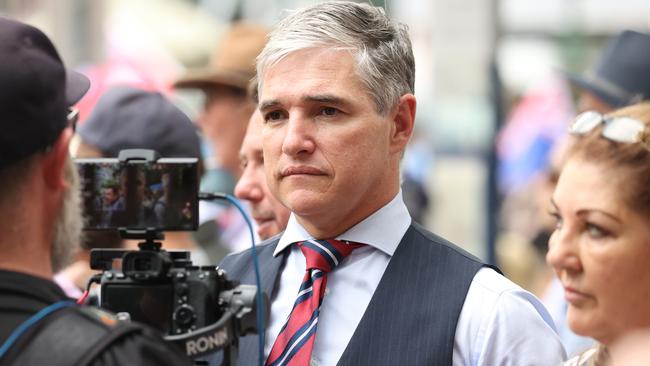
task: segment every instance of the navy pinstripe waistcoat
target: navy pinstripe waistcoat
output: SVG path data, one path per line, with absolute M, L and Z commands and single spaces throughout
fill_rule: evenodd
M 470 284 L 477 271 L 485 265 L 480 260 L 449 242 L 431 233 L 415 223 L 410 226 L 398 246 L 361 320 L 339 362 L 340 366 L 355 365 L 451 365 L 456 325 Z M 274 237 L 258 247 L 258 253 L 263 291 L 270 297 L 278 281 L 280 272 L 285 260 L 287 251 L 283 255 L 273 256 L 279 237 Z M 220 265 L 227 272 L 229 279 L 237 280 L 244 284 L 255 284 L 250 250 L 227 256 Z M 257 335 L 241 338 L 237 365 L 248 366 L 258 365 Z M 210 365 L 217 366 L 221 364 L 221 355 L 217 354 L 210 359 Z

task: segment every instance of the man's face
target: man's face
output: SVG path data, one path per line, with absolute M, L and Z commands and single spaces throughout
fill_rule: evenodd
M 242 175 L 235 188 L 235 194 L 237 198 L 249 201 L 252 209 L 252 215 L 258 226 L 257 232 L 261 239 L 265 240 L 279 233 L 284 230 L 290 215 L 290 211 L 277 200 L 270 192 L 264 172 L 264 161 L 262 149 L 262 120 L 260 112 L 255 112 L 251 118 L 240 152 L 240 161 L 242 169 Z
M 117 193 L 113 188 L 104 188 L 103 193 L 104 200 L 106 204 L 111 205 L 116 201 L 119 197 Z
M 392 199 L 399 189 L 399 156 L 403 147 L 397 147 L 394 141 L 395 132 L 394 111 L 382 116 L 377 113 L 375 106 L 356 73 L 356 66 L 349 52 L 322 49 L 307 49 L 292 53 L 264 72 L 260 107 L 264 120 L 262 136 L 266 176 L 272 193 L 294 213 L 301 224 L 314 236 L 321 237 L 338 235 L 368 216 Z
M 238 95 L 231 89 L 224 86 L 215 86 L 205 90 L 206 100 L 202 114 L 198 117 L 198 123 L 201 129 L 212 145 L 215 151 L 215 157 L 220 167 L 227 169 L 236 179 L 240 174 L 238 153 L 246 130 L 247 125 L 255 106 L 245 95 Z

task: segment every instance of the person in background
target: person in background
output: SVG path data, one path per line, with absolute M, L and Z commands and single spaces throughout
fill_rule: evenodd
M 568 306 L 567 323 L 575 333 L 596 339 L 601 345 L 571 360 L 568 365 L 603 365 L 606 357 L 615 355 L 617 343 L 626 333 L 638 328 L 650 327 L 650 315 L 646 310 L 650 297 L 650 177 L 650 104 L 646 102 L 603 115 L 595 111 L 584 112 L 576 118 L 570 129 L 573 138 L 566 154 L 566 160 L 550 203 L 550 213 L 556 220 L 556 227 L 550 239 L 547 261 L 554 269 L 561 283 Z
M 77 113 L 72 107 L 89 88 L 89 80 L 82 75 L 65 68 L 54 46 L 45 34 L 32 26 L 0 16 L 0 107 L 2 132 L 0 141 L 0 252 L 0 362 L 9 365 L 126 365 L 191 365 L 190 361 L 177 349 L 164 342 L 158 333 L 144 326 L 120 322 L 114 315 L 95 308 L 76 306 L 53 281 L 53 275 L 67 264 L 78 246 L 82 223 L 78 174 L 69 155 L 69 144 L 74 131 Z
M 77 158 L 117 157 L 120 150 L 137 148 L 155 150 L 163 157 L 200 157 L 200 141 L 195 127 L 185 114 L 159 93 L 150 92 L 128 86 L 119 86 L 111 88 L 101 97 L 91 115 L 78 129 L 78 140 L 77 149 L 72 154 Z M 57 279 L 65 288 L 70 288 L 69 284 L 85 285 L 93 272 L 89 270 L 85 271 L 71 270 L 89 266 L 89 249 L 100 248 L 101 243 L 112 243 L 110 247 L 114 249 L 115 233 L 97 232 L 86 239 L 85 247 L 78 253 L 73 267 L 63 271 Z M 213 264 L 204 251 L 193 239 L 190 232 L 182 231 L 167 231 L 162 242 L 164 250 L 190 250 L 193 263 L 200 265 Z M 144 200 L 144 172 L 138 171 L 140 177 L 133 187 L 138 189 L 140 200 Z M 155 220 L 154 207 L 144 208 L 148 220 Z M 122 245 L 135 250 L 137 241 L 127 241 Z M 109 224 L 114 226 L 119 218 L 113 211 Z M 125 207 L 123 195 L 117 202 L 121 207 Z M 121 174 L 118 180 L 124 186 L 125 182 Z M 125 187 L 119 190 L 125 195 Z M 76 290 L 68 294 L 74 296 Z M 100 243 L 94 243 L 98 238 Z
M 625 30 L 611 39 L 603 51 L 599 59 L 591 69 L 581 75 L 568 74 L 568 80 L 579 90 L 579 97 L 577 107 L 578 112 L 590 110 L 606 113 L 615 109 L 650 99 L 650 34 L 629 30 Z
M 121 211 L 125 209 L 121 200 L 120 201 L 121 194 L 120 187 L 117 183 L 113 182 L 107 182 L 101 189 L 102 196 L 98 210 L 102 210 L 102 216 L 101 225 L 105 227 L 109 227 L 111 223 L 112 219 L 113 213 L 117 211 Z
M 257 225 L 257 233 L 261 240 L 265 240 L 284 231 L 290 215 L 290 211 L 272 195 L 269 189 L 264 171 L 264 161 L 262 147 L 262 134 L 263 120 L 261 115 L 257 110 L 251 117 L 245 137 L 240 150 L 240 161 L 242 174 L 235 188 L 235 196 L 250 203 L 251 214 Z M 257 90 L 252 93 L 257 105 Z
M 609 113 L 615 109 L 650 99 L 650 34 L 629 30 L 625 30 L 610 39 L 594 66 L 581 75 L 567 74 L 568 81 L 576 88 L 578 94 L 577 113 L 592 110 L 601 113 Z M 577 335 L 571 331 L 566 322 L 567 305 L 560 281 L 551 276 L 541 298 L 553 317 L 558 328 L 558 332 L 569 355 L 579 354 L 596 342 L 590 338 Z M 542 202 L 539 207 L 544 208 L 557 183 L 558 178 L 565 160 L 565 151 L 570 148 L 571 140 L 561 139 L 553 149 L 548 169 L 544 176 L 543 184 L 536 193 Z M 546 253 L 548 246 L 548 239 L 553 231 L 553 222 L 544 219 L 545 212 L 540 212 L 540 221 L 547 223 L 538 234 L 536 240 L 543 245 L 537 247 L 541 253 Z
M 117 157 L 121 150 L 138 148 L 155 150 L 164 158 L 179 157 L 200 158 L 200 140 L 195 127 L 187 116 L 160 93 L 146 91 L 128 86 L 117 86 L 108 90 L 99 100 L 94 110 L 86 121 L 79 128 L 78 134 L 80 141 L 74 156 L 78 158 L 99 157 Z M 208 265 L 210 261 L 203 250 L 192 238 L 190 232 L 165 232 L 164 248 L 188 250 L 192 251 L 192 260 L 199 265 Z M 144 197 L 144 181 L 137 188 L 143 191 L 139 194 Z M 155 218 L 152 206 L 150 215 Z M 202 169 L 199 164 L 200 174 Z
M 294 11 L 276 26 L 258 60 L 259 109 L 263 117 L 262 140 L 265 174 L 272 194 L 292 212 L 285 232 L 258 245 L 262 288 L 270 297 L 270 314 L 263 352 L 264 360 L 259 360 L 257 338 L 247 336 L 240 340 L 239 364 L 250 365 L 265 361 L 267 365 L 554 365 L 566 357 L 546 310 L 534 297 L 479 260 L 413 222 L 402 199 L 400 184 L 400 160 L 413 131 L 417 103 L 414 95 L 415 67 L 411 44 L 406 26 L 390 20 L 382 9 L 368 4 L 342 1 L 321 3 Z M 220 265 L 233 279 L 252 284 L 255 276 L 251 263 L 252 249 L 227 256 Z M 209 362 L 219 365 L 217 355 Z
M 229 191 L 231 193 L 236 180 L 241 173 L 239 164 L 238 153 L 246 131 L 247 124 L 256 107 L 254 103 L 247 95 L 247 88 L 251 79 L 255 77 L 255 58 L 263 48 L 266 40 L 267 30 L 263 27 L 252 24 L 238 22 L 231 25 L 219 43 L 208 68 L 189 71 L 174 83 L 174 87 L 178 89 L 197 89 L 203 92 L 205 99 L 203 109 L 196 121 L 201 131 L 211 144 L 214 150 L 212 158 L 216 159 L 215 167 L 225 170 L 230 176 L 231 185 Z
M 251 210 L 251 215 L 257 225 L 257 234 L 261 240 L 265 240 L 283 231 L 287 227 L 290 211 L 275 198 L 269 189 L 264 172 L 264 156 L 262 150 L 262 128 L 264 121 L 258 110 L 251 117 L 239 154 L 239 160 L 242 170 L 242 174 L 235 187 L 235 197 L 247 201 Z M 248 92 L 256 106 L 258 102 L 257 80 L 255 77 L 249 85 Z
M 253 101 L 247 96 L 247 88 L 251 79 L 255 77 L 255 58 L 262 49 L 266 41 L 267 29 L 258 25 L 242 22 L 236 22 L 230 26 L 220 41 L 207 68 L 190 70 L 173 84 L 176 89 L 189 89 L 200 90 L 204 96 L 204 105 L 196 121 L 204 137 L 204 155 L 207 169 L 201 183 L 201 190 L 205 192 L 217 192 L 232 194 L 237 180 L 241 174 L 241 168 L 239 162 L 239 150 L 243 140 L 249 120 L 256 107 Z M 200 211 L 201 215 L 198 235 L 216 243 L 211 257 L 221 259 L 229 251 L 237 251 L 251 246 L 250 238 L 244 221 L 237 210 L 208 202 L 201 202 Z

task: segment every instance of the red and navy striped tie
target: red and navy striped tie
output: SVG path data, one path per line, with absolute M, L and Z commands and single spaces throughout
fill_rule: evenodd
M 336 240 L 309 240 L 297 243 L 306 258 L 306 272 L 290 315 L 275 341 L 266 362 L 266 366 L 283 366 L 287 365 L 296 366 L 301 365 L 305 366 L 309 365 L 314 342 L 320 308 L 327 283 L 327 273 L 331 271 L 356 248 L 363 246 L 363 244 L 350 243 Z

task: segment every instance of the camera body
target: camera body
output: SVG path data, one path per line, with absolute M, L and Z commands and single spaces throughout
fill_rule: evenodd
M 268 310 L 268 304 L 264 295 L 259 292 L 256 286 L 239 284 L 228 280 L 224 271 L 215 266 L 193 266 L 188 251 L 165 251 L 159 241 L 164 238 L 163 231 L 194 231 L 198 224 L 198 167 L 196 158 L 175 158 L 161 159 L 155 151 L 134 149 L 121 151 L 117 159 L 79 159 L 75 161 L 81 177 L 83 189 L 83 204 L 87 215 L 84 230 L 116 230 L 122 239 L 143 240 L 138 244 L 139 250 L 109 249 L 92 249 L 90 253 L 90 268 L 103 272 L 89 281 L 101 283 L 99 306 L 116 313 L 122 318 L 144 323 L 160 330 L 167 341 L 184 349 L 189 357 L 194 359 L 203 357 L 217 350 L 223 350 L 226 364 L 235 364 L 239 337 L 264 331 L 258 322 Z
M 221 301 L 218 296 L 225 291 L 234 288 L 234 284 L 227 280 L 225 273 L 214 266 L 192 266 L 189 257 L 189 252 L 169 252 L 162 250 L 151 250 L 145 249 L 138 251 L 106 250 L 92 250 L 91 255 L 91 267 L 106 268 L 102 264 L 121 255 L 122 263 L 122 270 L 109 269 L 104 271 L 101 278 L 100 306 L 116 313 L 128 313 L 131 319 L 151 325 L 165 334 L 174 335 L 190 332 L 216 322 L 221 316 Z

